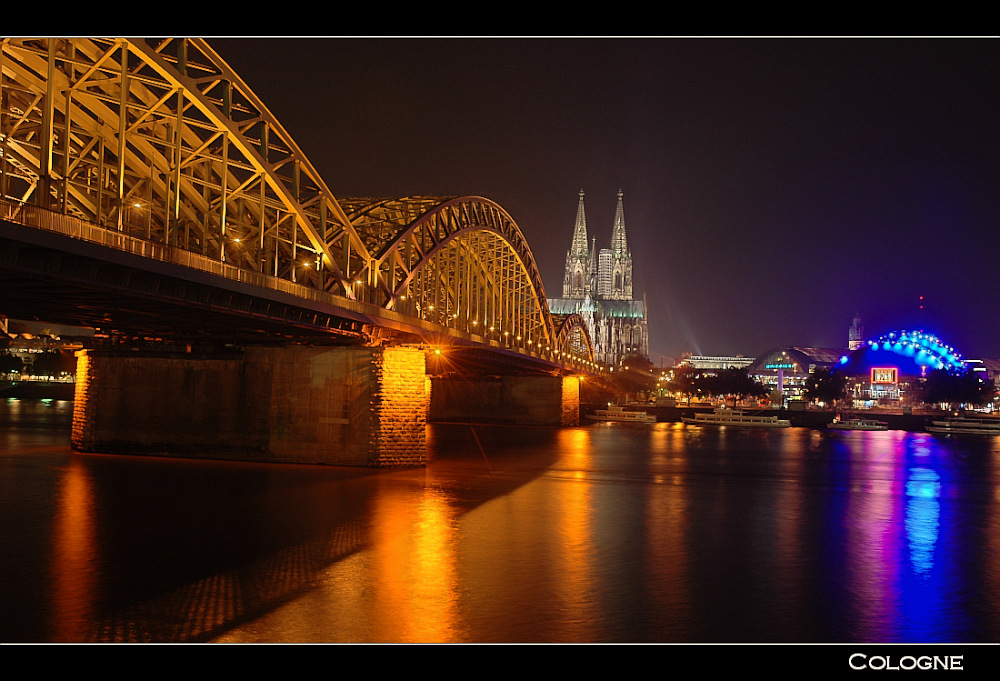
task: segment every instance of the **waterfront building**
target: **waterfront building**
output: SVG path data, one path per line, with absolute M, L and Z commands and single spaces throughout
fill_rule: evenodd
M 920 385 L 931 371 L 941 370 L 956 376 L 982 372 L 983 381 L 989 379 L 989 366 L 984 360 L 966 360 L 954 348 L 930 333 L 904 330 L 889 333 L 867 342 L 839 359 L 834 369 L 848 377 L 848 390 L 855 407 L 912 407 L 921 403 Z
M 584 203 L 584 193 L 581 189 L 571 244 L 566 257 L 562 297 L 548 299 L 550 311 L 556 318 L 578 313 L 584 319 L 593 343 L 596 362 L 617 367 L 626 356 L 648 357 L 648 330 L 645 299 L 636 299 L 633 294 L 633 269 L 631 253 L 628 246 L 623 207 L 623 193 L 619 189 L 610 246 L 597 250 L 596 240 L 589 240 Z
M 802 347 L 782 347 L 763 353 L 747 367 L 747 374 L 776 393 L 780 393 L 783 400 L 804 400 L 806 380 L 819 369 L 827 369 L 837 364 L 845 354 L 843 349 L 837 349 Z
M 745 368 L 749 366 L 754 362 L 754 358 L 740 355 L 736 356 L 714 356 L 686 355 L 678 362 L 678 366 L 689 366 L 695 369 L 702 370 L 722 370 L 734 368 Z
M 744 365 L 748 375 L 771 390 L 772 394 L 780 394 L 782 404 L 796 403 L 800 406 L 807 400 L 806 386 L 810 376 L 818 371 L 831 370 L 847 379 L 844 398 L 851 407 L 859 409 L 877 408 L 904 409 L 920 406 L 926 394 L 925 380 L 933 371 L 942 370 L 955 376 L 975 375 L 984 383 L 1000 387 L 1000 358 L 964 359 L 955 349 L 932 334 L 921 331 L 895 331 L 870 340 L 864 340 L 860 317 L 856 315 L 849 329 L 847 349 L 800 347 L 781 347 L 768 351 Z M 682 358 L 677 366 L 689 365 L 700 370 L 725 369 L 727 361 L 739 358 L 690 357 Z M 996 396 L 982 407 L 988 411 L 997 409 L 1000 404 L 1000 396 Z

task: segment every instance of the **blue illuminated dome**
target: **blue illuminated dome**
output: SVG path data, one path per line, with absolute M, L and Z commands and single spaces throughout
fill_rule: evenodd
M 875 340 L 870 340 L 849 355 L 841 358 L 838 367 L 848 373 L 855 374 L 866 373 L 877 367 L 896 367 L 901 375 L 923 376 L 929 371 L 941 369 L 953 374 L 964 374 L 967 368 L 960 354 L 933 335 L 923 332 L 898 331 L 884 335 Z

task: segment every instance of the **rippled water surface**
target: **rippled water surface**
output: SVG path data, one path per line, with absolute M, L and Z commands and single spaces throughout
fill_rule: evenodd
M 0 409 L 0 641 L 438 642 L 1000 642 L 1000 438 L 949 438 L 902 431 L 839 433 L 799 428 L 777 431 L 714 429 L 663 423 L 652 426 L 597 424 L 568 429 L 454 425 L 429 426 L 430 463 L 425 469 L 390 471 L 72 453 L 68 445 L 71 403 L 6 399 Z

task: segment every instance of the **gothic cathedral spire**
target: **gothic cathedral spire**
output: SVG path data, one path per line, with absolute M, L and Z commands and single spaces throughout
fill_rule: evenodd
M 611 247 L 611 285 L 610 298 L 620 300 L 632 300 L 632 261 L 627 242 L 623 206 L 623 193 L 620 188 L 617 197 L 617 205 L 613 228 Z
M 623 203 L 623 193 L 620 188 L 617 194 L 617 204 L 613 227 L 612 240 L 612 247 L 613 253 L 617 256 L 620 254 L 628 253 L 628 248 L 626 236 Z
M 582 188 L 579 193 L 579 201 L 571 248 L 567 253 L 563 287 L 563 298 L 582 298 L 587 294 L 590 272 L 591 253 L 589 248 L 584 205 L 584 193 Z
M 573 237 L 571 248 L 571 254 L 575 257 L 589 258 L 589 247 L 584 202 L 584 191 L 581 189 L 579 193 L 579 200 Z

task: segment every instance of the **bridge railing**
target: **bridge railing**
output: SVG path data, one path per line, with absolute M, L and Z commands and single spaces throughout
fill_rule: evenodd
M 190 268 L 236 281 L 280 292 L 303 299 L 331 305 L 365 315 L 370 315 L 404 324 L 430 328 L 431 324 L 409 319 L 406 315 L 349 299 L 283 279 L 234 266 L 188 251 L 97 226 L 74 217 L 29 204 L 0 199 L 0 219 L 78 239 L 135 255 Z M 508 344 L 473 334 L 467 334 L 446 327 L 447 334 L 455 335 L 496 348 L 543 359 L 542 354 L 531 349 Z M 577 362 L 571 358 L 563 358 L 573 364 Z
M 61 234 L 136 255 L 191 268 L 233 280 L 289 294 L 304 299 L 335 304 L 341 307 L 353 308 L 351 301 L 320 290 L 261 273 L 242 269 L 189 251 L 96 226 L 79 219 L 29 204 L 0 200 L 0 219 Z

